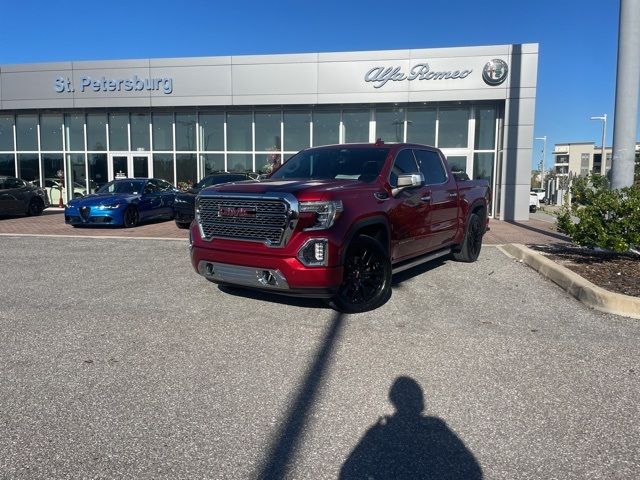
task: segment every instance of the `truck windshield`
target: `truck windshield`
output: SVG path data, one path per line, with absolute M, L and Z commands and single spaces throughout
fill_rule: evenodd
M 294 156 L 279 168 L 270 178 L 275 179 L 285 179 L 289 178 L 302 179 L 334 179 L 357 180 L 369 183 L 376 179 L 379 175 L 389 151 L 389 147 L 381 147 L 361 148 L 333 146 L 304 151 Z

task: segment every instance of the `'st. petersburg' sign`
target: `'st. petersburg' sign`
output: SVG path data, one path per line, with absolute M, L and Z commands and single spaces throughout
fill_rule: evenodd
M 171 94 L 173 91 L 173 79 L 169 77 L 157 77 L 141 78 L 135 75 L 132 78 L 119 79 L 102 77 L 96 80 L 89 76 L 81 76 L 79 88 L 80 92 L 90 91 L 97 92 L 118 92 L 123 91 L 127 92 L 154 91 L 159 91 L 165 94 Z M 54 88 L 57 93 L 71 92 L 75 92 L 76 88 L 68 77 L 57 77 L 54 81 Z
M 407 74 L 403 72 L 401 67 L 375 67 L 371 69 L 366 73 L 364 78 L 365 82 L 369 82 L 373 83 L 374 88 L 380 88 L 390 81 L 438 80 L 453 79 L 463 79 L 472 73 L 472 69 L 448 71 L 432 71 L 427 63 L 420 63 L 412 67 Z

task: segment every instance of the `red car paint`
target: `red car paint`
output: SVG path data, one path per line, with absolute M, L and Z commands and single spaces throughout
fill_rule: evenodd
M 258 181 L 239 182 L 209 187 L 201 192 L 196 203 L 211 196 L 230 200 L 218 209 L 216 214 L 233 227 L 234 222 L 248 221 L 257 215 L 254 206 L 234 205 L 234 199 L 248 195 L 254 198 L 262 198 L 266 195 L 290 195 L 300 202 L 331 200 L 342 202 L 343 209 L 331 227 L 325 230 L 305 231 L 305 215 L 299 212 L 297 225 L 286 242 L 280 247 L 269 246 L 261 242 L 215 236 L 209 240 L 203 239 L 198 212 L 190 228 L 192 266 L 200 273 L 199 267 L 205 262 L 277 271 L 285 277 L 289 288 L 278 293 L 307 296 L 331 297 L 343 280 L 342 259 L 350 241 L 361 231 L 371 236 L 375 233 L 386 248 L 394 266 L 429 253 L 455 247 L 462 243 L 468 218 L 472 211 L 481 214 L 486 226 L 490 191 L 486 180 L 457 180 L 442 153 L 433 147 L 410 144 L 377 144 L 338 145 L 333 148 L 367 149 L 382 148 L 388 149 L 382 168 L 376 178 L 368 183 L 353 179 L 282 179 L 270 178 Z M 422 185 L 395 192 L 390 183 L 390 176 L 397 154 L 406 149 L 425 150 L 438 153 L 446 172 L 446 182 L 439 185 Z M 298 257 L 299 250 L 308 239 L 325 238 L 329 247 L 325 266 L 305 266 Z

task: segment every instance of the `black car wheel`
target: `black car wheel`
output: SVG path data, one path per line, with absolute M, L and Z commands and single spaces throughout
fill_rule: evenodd
M 480 216 L 474 213 L 472 213 L 466 230 L 464 239 L 459 252 L 454 252 L 454 256 L 455 260 L 463 262 L 472 262 L 476 261 L 480 253 L 482 245 L 482 240 L 485 230 Z
M 176 220 L 176 226 L 180 229 L 187 229 L 190 227 L 190 223 L 180 222 Z
M 124 213 L 123 227 L 128 228 L 137 226 L 139 222 L 139 213 L 137 208 L 133 206 L 129 206 Z
M 38 216 L 42 214 L 44 209 L 44 203 L 40 198 L 36 197 L 32 198 L 30 202 L 28 207 L 27 214 L 30 216 Z
M 338 293 L 332 300 L 334 305 L 338 310 L 348 313 L 356 313 L 372 310 L 384 304 L 391 297 L 391 284 L 392 272 L 391 263 L 386 251 L 378 241 L 368 236 L 359 236 L 352 242 L 347 251 L 344 262 L 343 282 L 339 288 Z

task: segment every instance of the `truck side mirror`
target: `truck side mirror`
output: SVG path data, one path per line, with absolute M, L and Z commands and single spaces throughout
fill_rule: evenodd
M 420 173 L 415 173 L 413 174 L 405 174 L 397 176 L 397 186 L 393 190 L 393 194 L 394 196 L 404 189 L 416 187 L 424 185 L 424 176 Z
M 424 184 L 424 179 L 422 174 L 409 174 L 399 175 L 397 179 L 397 188 L 399 189 L 415 187 L 420 186 Z

